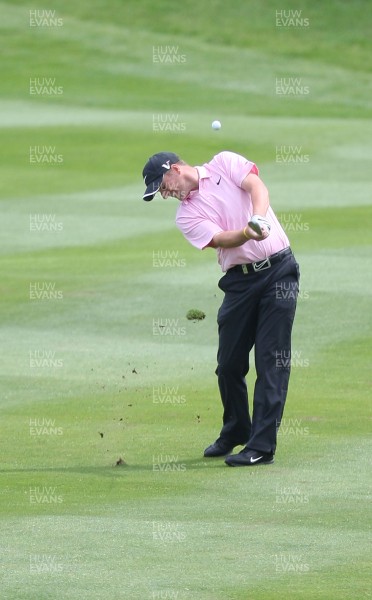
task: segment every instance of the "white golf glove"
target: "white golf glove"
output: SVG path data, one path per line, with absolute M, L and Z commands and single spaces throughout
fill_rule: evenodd
M 266 218 L 259 215 L 253 215 L 248 223 L 249 227 L 251 227 L 257 234 L 261 236 L 267 234 L 265 237 L 266 237 L 270 234 L 271 226 L 269 222 Z

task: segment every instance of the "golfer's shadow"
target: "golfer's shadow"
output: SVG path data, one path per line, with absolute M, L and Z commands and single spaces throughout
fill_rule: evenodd
M 99 475 L 110 478 L 114 476 L 123 476 L 128 475 L 132 472 L 153 472 L 154 476 L 161 474 L 181 472 L 187 476 L 187 471 L 226 467 L 222 459 L 205 459 L 197 457 L 189 459 L 165 462 L 141 463 L 136 463 L 124 461 L 118 464 L 108 463 L 105 465 L 92 466 L 88 465 L 76 465 L 68 467 L 56 466 L 57 467 L 50 466 L 46 467 L 40 466 L 29 466 L 22 468 L 18 468 L 0 469 L 0 474 L 52 473 L 88 475 Z

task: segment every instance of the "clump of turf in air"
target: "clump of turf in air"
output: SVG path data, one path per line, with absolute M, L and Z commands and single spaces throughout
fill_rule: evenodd
M 187 319 L 196 321 L 197 320 L 203 320 L 206 316 L 204 312 L 200 310 L 196 309 L 191 309 L 187 312 L 186 317 Z

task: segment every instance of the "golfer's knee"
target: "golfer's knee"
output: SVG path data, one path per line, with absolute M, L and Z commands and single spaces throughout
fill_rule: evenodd
M 218 377 L 240 377 L 245 376 L 248 372 L 248 366 L 249 365 L 230 360 L 222 361 L 219 362 L 215 372 Z

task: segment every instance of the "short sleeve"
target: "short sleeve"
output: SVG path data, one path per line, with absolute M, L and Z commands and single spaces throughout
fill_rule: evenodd
M 214 235 L 222 231 L 221 227 L 212 221 L 190 216 L 177 216 L 176 220 L 176 224 L 178 228 L 187 240 L 196 248 L 201 250 L 209 245 Z
M 214 158 L 220 165 L 220 166 L 237 187 L 241 187 L 242 182 L 248 174 L 252 172 L 257 175 L 259 174 L 258 168 L 253 162 L 238 154 L 227 151 L 223 151 Z

